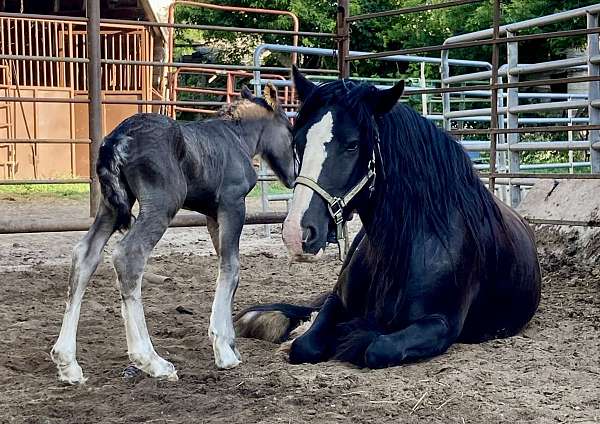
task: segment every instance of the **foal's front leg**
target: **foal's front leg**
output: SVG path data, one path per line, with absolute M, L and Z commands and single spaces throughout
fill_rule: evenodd
M 219 232 L 219 271 L 209 327 L 209 337 L 212 342 L 216 366 L 222 369 L 233 368 L 241 363 L 239 353 L 235 346 L 235 334 L 232 316 L 232 305 L 235 292 L 239 282 L 239 240 L 245 217 L 245 205 L 243 198 L 239 201 L 221 205 L 218 210 L 217 217 Z

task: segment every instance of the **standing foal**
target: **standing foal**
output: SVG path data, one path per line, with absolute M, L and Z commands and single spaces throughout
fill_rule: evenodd
M 239 280 L 239 239 L 245 217 L 245 197 L 258 181 L 251 160 L 259 154 L 287 187 L 291 187 L 295 178 L 291 139 L 291 126 L 277 99 L 276 89 L 270 85 L 265 88 L 264 98 L 254 97 L 246 87 L 242 92 L 242 99 L 224 108 L 216 118 L 198 122 L 180 123 L 158 114 L 137 114 L 125 120 L 105 138 L 100 148 L 97 169 L 102 191 L 102 200 L 92 227 L 74 249 L 69 283 L 68 300 L 60 334 L 51 352 L 52 359 L 56 363 L 60 380 L 71 384 L 82 383 L 86 380 L 76 359 L 76 335 L 82 298 L 87 285 L 101 258 L 102 250 L 113 233 L 118 230 L 126 232 L 113 251 L 112 260 L 119 283 L 129 356 L 134 365 L 151 376 L 177 380 L 177 373 L 173 365 L 158 355 L 153 347 L 146 326 L 141 297 L 142 277 L 148 257 L 179 209 L 190 209 L 206 215 L 212 242 L 219 256 L 219 270 L 209 329 L 217 367 L 227 369 L 240 364 L 240 356 L 236 348 L 231 309 L 233 299 Z M 136 219 L 132 219 L 131 209 L 137 199 L 140 211 Z

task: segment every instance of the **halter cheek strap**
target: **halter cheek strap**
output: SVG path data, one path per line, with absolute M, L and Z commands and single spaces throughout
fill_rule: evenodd
M 370 182 L 369 191 L 372 193 L 375 187 L 376 172 L 375 169 L 375 151 L 373 151 L 371 160 L 369 161 L 367 173 L 359 182 L 342 197 L 333 196 L 320 186 L 317 182 L 310 178 L 301 175 L 296 178 L 294 186 L 301 185 L 308 187 L 324 199 L 328 206 L 329 213 L 333 219 L 336 226 L 336 238 L 338 246 L 340 261 L 344 260 L 348 251 L 348 235 L 346 221 L 344 218 L 344 211 L 349 202 Z

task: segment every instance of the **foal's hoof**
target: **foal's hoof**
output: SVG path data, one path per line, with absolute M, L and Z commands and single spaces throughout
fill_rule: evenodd
M 214 348 L 215 362 L 217 368 L 222 369 L 231 369 L 237 367 L 241 363 L 241 359 L 240 355 L 235 346 L 232 347 L 228 345 L 224 347 L 219 347 L 215 344 Z
M 87 379 L 83 375 L 82 369 L 77 362 L 73 362 L 67 365 L 57 364 L 58 372 L 58 377 L 61 382 L 72 385 L 84 384 Z
M 61 382 L 73 385 L 85 383 L 86 379 L 83 375 L 82 369 L 77 362 L 73 353 L 65 353 L 54 346 L 50 353 L 52 361 L 56 364 L 58 372 L 58 377 Z

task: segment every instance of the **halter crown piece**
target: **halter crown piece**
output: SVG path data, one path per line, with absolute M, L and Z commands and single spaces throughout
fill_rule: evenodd
M 340 261 L 344 261 L 348 251 L 348 238 L 347 223 L 344 217 L 344 209 L 353 198 L 370 182 L 369 190 L 371 194 L 375 187 L 376 174 L 375 165 L 375 150 L 373 150 L 371 160 L 369 161 L 367 173 L 359 182 L 342 197 L 333 196 L 320 186 L 317 182 L 310 178 L 302 176 L 296 178 L 294 186 L 301 185 L 308 187 L 324 199 L 328 206 L 329 213 L 333 219 L 336 226 L 336 237 L 339 253 L 339 257 Z

